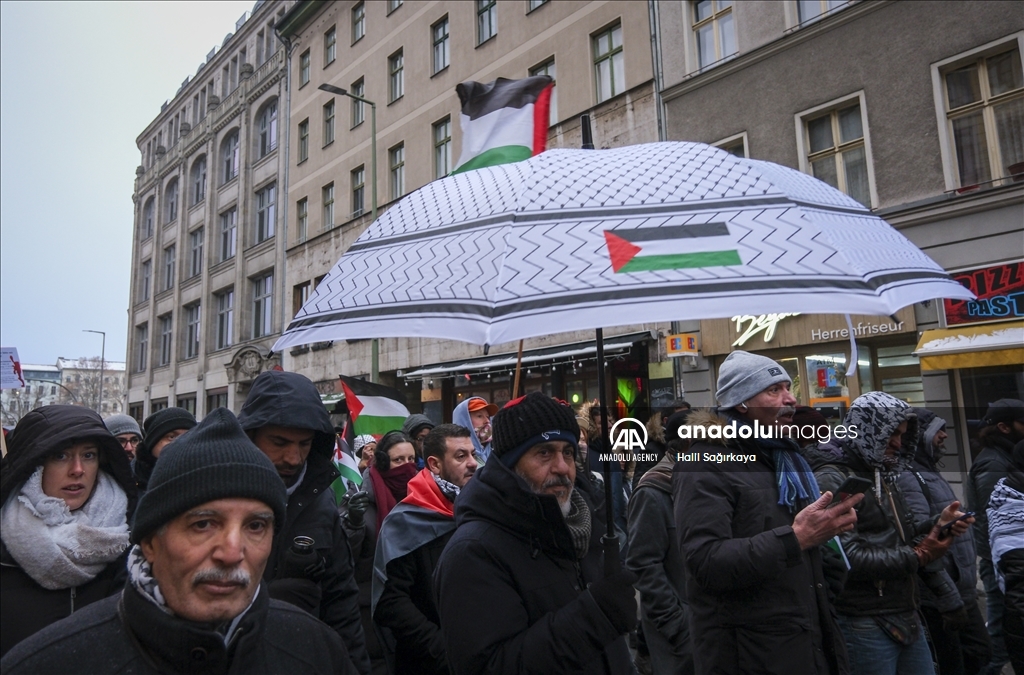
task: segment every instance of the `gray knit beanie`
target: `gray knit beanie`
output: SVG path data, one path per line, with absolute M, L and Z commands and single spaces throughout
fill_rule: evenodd
M 716 397 L 720 408 L 726 409 L 734 407 L 752 398 L 772 385 L 781 382 L 791 382 L 791 378 L 780 364 L 770 358 L 738 350 L 730 353 L 723 363 L 719 371 Z
M 143 435 L 138 423 L 133 417 L 123 414 L 117 414 L 104 419 L 104 423 L 110 433 L 115 436 L 123 434 L 133 433 L 141 438 Z
M 273 510 L 276 528 L 280 528 L 285 521 L 287 497 L 284 484 L 271 461 L 248 438 L 232 412 L 224 408 L 219 408 L 206 415 L 202 422 L 166 447 L 152 471 L 147 490 L 135 511 L 130 540 L 137 544 L 165 524 L 194 507 L 215 500 L 231 498 L 247 498 L 262 502 Z

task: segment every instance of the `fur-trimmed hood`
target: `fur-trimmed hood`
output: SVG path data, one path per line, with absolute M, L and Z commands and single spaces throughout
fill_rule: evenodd
M 886 470 L 883 461 L 889 439 L 902 422 L 908 421 L 907 431 L 903 436 L 903 441 L 901 449 L 897 456 L 898 465 L 887 470 L 903 471 L 909 468 L 918 446 L 919 431 L 917 418 L 909 404 L 886 393 L 874 391 L 866 393 L 854 401 L 844 420 L 844 425 L 849 428 L 856 427 L 858 437 L 845 439 L 842 444 L 845 452 L 858 458 L 872 468 Z

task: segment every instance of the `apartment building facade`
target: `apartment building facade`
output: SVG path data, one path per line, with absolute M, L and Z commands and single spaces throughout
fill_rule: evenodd
M 235 31 L 209 53 L 194 75 L 189 77 L 136 140 L 142 159 L 135 176 L 135 213 L 128 350 L 128 401 L 130 414 L 140 419 L 166 406 L 181 406 L 199 415 L 219 406 L 239 408 L 255 376 L 280 364 L 269 352 L 287 317 L 283 303 L 285 239 L 282 200 L 287 188 L 284 144 L 286 88 L 285 54 L 272 28 L 292 3 L 260 1 L 236 23 Z

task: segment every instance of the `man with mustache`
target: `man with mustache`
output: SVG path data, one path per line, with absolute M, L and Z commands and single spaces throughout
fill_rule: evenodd
M 833 493 L 821 494 L 810 467 L 793 441 L 779 437 L 780 426 L 791 424 L 797 401 L 790 390 L 791 379 L 782 366 L 769 358 L 736 350 L 720 365 L 717 387 L 718 413 L 696 411 L 677 432 L 678 437 L 694 439 L 686 456 L 694 461 L 680 461 L 674 466 L 672 484 L 676 535 L 686 572 L 686 596 L 691 611 L 690 632 L 696 673 L 807 673 L 834 674 L 846 671 L 846 650 L 826 593 L 827 583 L 819 546 L 857 523 L 853 507 L 863 498 L 859 495 L 829 508 Z
M 360 615 L 353 560 L 331 485 L 340 474 L 332 462 L 336 440 L 334 428 L 314 384 L 301 374 L 281 371 L 265 371 L 256 378 L 237 419 L 252 441 L 272 462 L 287 492 L 287 515 L 282 521 L 264 576 L 271 597 L 289 602 L 308 611 L 336 630 L 360 673 L 370 674 L 370 662 Z M 312 552 L 298 556 L 293 546 L 300 536 L 312 540 Z
M 271 599 L 261 578 L 271 550 L 275 528 L 286 519 L 286 491 L 271 462 L 248 439 L 231 412 L 222 408 L 209 413 L 201 424 L 167 447 L 151 476 L 148 492 L 140 500 L 132 522 L 127 584 L 120 594 L 92 604 L 18 644 L 0 660 L 0 670 L 9 674 L 53 672 L 80 673 L 251 672 L 356 673 L 343 643 L 332 630 L 293 605 Z
M 509 402 L 493 417 L 493 447 L 491 457 L 461 491 L 454 510 L 456 529 L 438 562 L 433 585 L 447 661 L 453 675 L 544 673 L 618 674 L 635 672 L 623 636 L 636 624 L 635 575 L 625 570 L 604 578 L 602 563 L 601 526 L 590 486 L 575 472 L 579 427 L 571 407 L 535 391 Z

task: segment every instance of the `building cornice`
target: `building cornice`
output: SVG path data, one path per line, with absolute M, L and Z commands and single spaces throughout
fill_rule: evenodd
M 878 210 L 874 213 L 898 229 L 929 223 L 941 219 L 966 216 L 1012 205 L 1024 205 L 1024 184 L 1013 183 L 978 192 L 965 194 L 946 193 L 922 200 Z
M 290 10 L 278 21 L 274 28 L 277 33 L 285 39 L 289 39 L 298 35 L 303 29 L 328 3 L 321 0 L 301 0 L 294 4 Z

